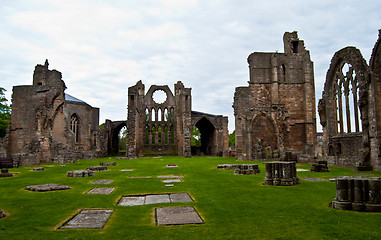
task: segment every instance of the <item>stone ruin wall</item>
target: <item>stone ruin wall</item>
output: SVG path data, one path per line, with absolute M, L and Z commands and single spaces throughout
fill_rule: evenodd
M 192 127 L 198 123 L 195 118 L 199 120 L 208 118 L 208 120 L 213 126 L 214 131 L 209 142 L 211 150 L 208 154 L 215 155 L 227 156 L 228 152 L 228 142 L 227 117 L 217 116 L 206 114 L 198 114 L 192 111 L 191 98 L 191 88 L 185 88 L 182 82 L 177 82 L 174 86 L 174 95 L 167 85 L 161 86 L 153 84 L 145 94 L 145 86 L 140 80 L 136 85 L 129 88 L 127 126 L 127 157 L 132 158 L 160 154 L 173 154 L 188 157 L 192 157 L 191 142 Z M 161 103 L 155 102 L 152 95 L 158 91 L 162 91 L 166 93 L 166 100 Z M 160 114 L 160 119 L 157 115 Z
M 284 33 L 284 47 L 285 53 L 252 53 L 248 58 L 250 73 L 249 87 L 236 87 L 233 105 L 236 123 L 236 153 L 239 160 L 263 159 L 264 148 L 270 146 L 272 150 L 278 150 L 282 156 L 288 151 L 309 157 L 314 156 L 317 138 L 316 133 L 315 98 L 313 70 L 313 65 L 309 53 L 304 47 L 304 42 L 298 39 L 297 33 Z
M 381 93 L 380 70 L 381 66 L 380 53 L 380 33 L 379 38 L 375 45 L 370 61 L 370 66 L 368 66 L 360 51 L 354 47 L 346 47 L 336 52 L 333 57 L 327 74 L 322 97 L 319 101 L 318 109 L 324 137 L 323 148 L 326 158 L 330 165 L 334 165 L 352 167 L 357 170 L 371 170 L 369 169 L 381 170 L 380 152 L 381 120 L 380 115 L 381 107 Z
M 97 141 L 99 125 L 99 109 L 90 106 L 86 104 L 79 104 L 70 102 L 65 100 L 65 91 L 66 87 L 62 79 L 61 73 L 55 70 L 49 70 L 47 60 L 45 65 L 37 65 L 34 72 L 33 79 L 33 85 L 21 86 L 16 86 L 13 88 L 12 101 L 12 110 L 11 119 L 6 141 L 7 147 L 7 156 L 11 157 L 22 165 L 29 165 L 38 164 L 46 162 L 66 162 L 75 160 L 81 158 L 90 158 L 100 156 L 97 145 L 101 144 L 101 141 Z M 71 115 L 75 113 L 79 117 L 80 121 L 78 142 L 74 142 L 74 135 L 69 129 Z

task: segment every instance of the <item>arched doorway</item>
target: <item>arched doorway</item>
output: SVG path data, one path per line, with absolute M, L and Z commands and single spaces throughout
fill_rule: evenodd
M 271 147 L 271 150 L 277 149 L 277 140 L 276 129 L 274 124 L 271 118 L 265 115 L 259 115 L 253 120 L 252 133 L 252 144 L 257 147 L 256 151 L 263 151 L 267 147 Z
M 212 123 L 205 117 L 203 117 L 195 124 L 194 128 L 199 130 L 199 137 L 200 141 L 199 146 L 192 146 L 192 154 L 195 155 L 216 155 L 216 129 Z
M 127 130 L 126 125 L 127 124 L 123 121 L 119 122 L 115 122 L 113 123 L 112 136 L 112 141 L 111 154 L 114 155 L 121 155 L 125 154 L 126 150 Z

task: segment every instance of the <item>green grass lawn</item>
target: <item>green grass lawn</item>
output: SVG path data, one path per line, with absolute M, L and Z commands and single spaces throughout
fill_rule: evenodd
M 265 174 L 265 165 L 260 162 L 251 162 L 237 161 L 233 158 L 205 157 L 186 158 L 177 156 L 168 156 L 157 158 L 145 158 L 130 160 L 117 160 L 113 158 L 106 158 L 90 160 L 83 160 L 62 167 L 58 164 L 46 164 L 44 172 L 33 172 L 30 167 L 11 168 L 9 172 L 20 172 L 12 178 L 0 178 L 0 207 L 8 216 L 0 220 L 0 239 L 154 239 L 381 239 L 381 213 L 370 213 L 338 210 L 330 208 L 329 204 L 335 197 L 335 182 L 312 182 L 301 180 L 299 185 L 286 187 L 262 185 Z M 175 226 L 156 226 L 154 218 L 154 208 L 164 206 L 193 206 L 204 220 L 204 224 Z M 101 208 L 114 210 L 104 229 L 78 230 L 57 229 L 61 224 L 74 215 L 76 211 L 85 208 Z M 166 193 L 187 192 L 196 201 L 189 203 L 171 203 L 124 207 L 115 205 L 122 195 L 139 194 Z M 246 176 L 233 174 L 233 170 L 216 170 L 217 165 L 226 163 L 254 163 L 259 164 L 261 174 Z M 96 172 L 94 177 L 80 178 L 66 178 L 66 172 L 72 170 L 84 170 L 89 166 L 95 166 L 104 161 L 108 162 L 116 161 L 118 166 L 109 166 L 108 172 Z M 315 177 L 327 179 L 337 176 L 349 176 L 357 174 L 350 169 L 330 166 L 330 172 L 324 173 L 298 172 L 298 177 Z M 70 190 L 51 192 L 34 192 L 23 190 L 27 185 L 54 183 L 71 186 Z M 183 182 L 175 184 L 175 188 L 167 188 L 157 176 L 170 174 L 184 175 Z M 117 187 L 110 195 L 82 194 L 94 187 Z M 114 179 L 112 183 L 105 185 L 95 185 L 89 183 L 98 179 Z M 127 178 L 130 176 L 153 176 L 149 179 Z M 297 164 L 298 168 L 310 169 L 310 164 Z M 381 172 L 360 172 L 376 176 L 381 176 Z M 164 168 L 168 164 L 177 164 L 179 168 Z M 131 172 L 124 172 L 120 169 L 135 169 Z

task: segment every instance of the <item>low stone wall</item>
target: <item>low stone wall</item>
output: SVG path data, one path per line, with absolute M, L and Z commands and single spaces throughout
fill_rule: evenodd
M 381 212 L 380 180 L 380 178 L 378 177 L 367 178 L 363 177 L 340 177 L 336 179 L 336 198 L 332 202 L 332 207 L 336 209 L 345 210 L 363 211 L 374 212 Z

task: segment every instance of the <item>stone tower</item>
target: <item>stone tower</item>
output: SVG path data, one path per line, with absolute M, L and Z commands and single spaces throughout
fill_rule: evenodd
M 235 117 L 236 141 L 236 153 L 239 160 L 263 159 L 264 148 L 269 147 L 273 150 L 277 149 L 282 155 L 288 150 L 296 154 L 304 154 L 313 155 L 316 145 L 316 125 L 314 80 L 313 63 L 310 59 L 309 51 L 305 49 L 303 41 L 298 39 L 297 32 L 286 32 L 283 37 L 284 45 L 284 53 L 273 53 L 255 52 L 249 55 L 248 59 L 250 75 L 249 87 L 237 87 L 235 92 L 233 105 Z

